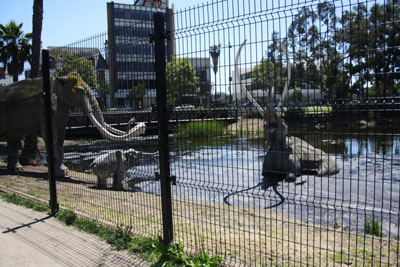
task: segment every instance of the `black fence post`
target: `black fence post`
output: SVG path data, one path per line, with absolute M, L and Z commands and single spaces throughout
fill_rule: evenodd
M 52 115 L 51 104 L 50 81 L 50 74 L 49 70 L 50 66 L 49 59 L 49 50 L 42 50 L 42 57 L 43 84 L 44 102 L 44 111 L 45 125 L 46 147 L 48 166 L 49 189 L 50 191 L 50 201 L 51 215 L 55 215 L 59 208 L 57 201 L 56 185 L 55 176 L 54 151 L 53 134 Z
M 154 14 L 154 31 L 155 55 L 156 88 L 157 92 L 158 133 L 160 162 L 160 177 L 161 187 L 162 207 L 163 229 L 163 241 L 167 246 L 173 239 L 172 203 L 171 198 L 171 186 L 172 178 L 170 174 L 169 149 L 168 144 L 168 119 L 169 115 L 167 102 L 166 83 L 166 59 L 165 52 L 166 48 L 165 17 L 164 13 L 158 12 Z

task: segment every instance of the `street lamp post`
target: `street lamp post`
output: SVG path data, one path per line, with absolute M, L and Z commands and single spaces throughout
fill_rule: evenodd
M 215 95 L 217 91 L 216 89 L 216 85 L 217 79 L 216 80 L 218 68 L 218 60 L 220 55 L 221 49 L 221 45 L 214 45 L 210 47 L 209 52 L 213 62 L 213 69 L 215 76 Z

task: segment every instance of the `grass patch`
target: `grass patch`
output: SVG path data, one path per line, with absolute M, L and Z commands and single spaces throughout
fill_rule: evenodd
M 41 196 L 42 195 L 38 192 L 34 190 L 29 190 L 25 193 L 31 195 L 32 196 L 40 198 Z
M 400 248 L 398 247 L 396 248 L 392 248 L 390 249 L 391 251 L 396 253 L 400 255 Z
M 330 113 L 332 111 L 332 107 L 330 106 L 307 106 L 309 107 L 305 107 L 305 114 L 313 114 Z
M 340 252 L 332 254 L 331 257 L 330 257 L 333 262 L 343 264 L 341 263 L 345 263 L 344 262 L 349 260 L 349 258 L 346 251 L 345 250 L 341 250 Z
M 29 208 L 33 209 L 37 211 L 45 212 L 49 212 L 50 210 L 50 208 L 48 206 L 41 203 L 37 202 L 33 200 L 23 198 L 19 197 L 14 194 L 8 193 L 1 193 L 0 195 L 6 202 L 11 203 Z
M 154 266 L 209 266 L 221 266 L 222 258 L 218 256 L 216 257 L 209 257 L 206 253 L 202 252 L 196 257 L 186 255 L 183 251 L 183 246 L 181 243 L 169 246 L 169 247 L 158 241 L 154 238 L 149 238 L 133 236 L 130 227 L 123 227 L 121 226 L 116 228 L 102 225 L 95 221 L 90 219 L 82 218 L 77 217 L 73 211 L 69 210 L 62 210 L 57 213 L 56 217 L 67 225 L 71 225 L 83 231 L 96 235 L 118 250 L 125 249 L 133 253 L 138 253 L 145 261 L 149 262 Z
M 182 123 L 178 124 L 177 127 L 177 133 L 179 137 L 184 138 L 192 138 L 220 136 L 224 134 L 225 132 L 226 124 L 222 122 L 216 121 L 195 121 L 197 122 Z
M 16 186 L 17 184 L 15 182 L 11 181 L 7 181 L 3 183 L 6 187 L 11 187 L 11 188 Z
M 364 225 L 364 232 L 367 234 L 373 235 L 378 237 L 382 237 L 383 236 L 381 228 L 379 221 L 378 221 L 374 219 L 366 218 Z

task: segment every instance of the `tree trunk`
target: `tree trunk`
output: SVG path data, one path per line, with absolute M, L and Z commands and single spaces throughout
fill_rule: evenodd
M 33 16 L 32 23 L 33 21 L 32 40 L 32 57 L 31 74 L 31 78 L 37 77 L 39 75 L 40 65 L 40 59 L 41 37 L 42 28 L 43 14 L 43 0 L 34 0 L 33 7 Z
M 43 0 L 34 0 L 33 7 L 33 14 L 32 23 L 33 27 L 32 32 L 32 51 L 31 74 L 31 78 L 39 77 L 40 63 L 41 35 L 42 30 L 43 12 Z M 30 165 L 37 166 L 42 165 L 41 157 L 40 152 L 38 148 L 38 138 L 35 134 L 31 136 L 26 136 L 24 140 L 24 148 L 20 157 L 20 161 L 22 165 Z

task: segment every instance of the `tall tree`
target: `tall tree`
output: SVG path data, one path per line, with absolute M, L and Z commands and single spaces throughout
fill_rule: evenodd
M 40 67 L 40 59 L 41 37 L 42 28 L 43 14 L 43 0 L 34 0 L 33 5 L 33 14 L 32 23 L 33 27 L 32 32 L 32 54 L 31 73 L 31 77 L 37 77 L 39 73 Z
M 79 73 L 82 78 L 87 84 L 93 88 L 97 87 L 96 77 L 95 73 L 95 69 L 91 61 L 88 59 L 70 55 L 63 53 L 61 58 L 59 54 L 57 61 L 61 61 L 62 67 L 54 73 L 55 77 L 63 76 L 68 74 L 71 72 L 75 72 Z
M 344 63 L 345 57 L 339 51 L 341 43 L 340 34 L 338 34 L 339 19 L 337 16 L 334 4 L 330 1 L 325 1 L 316 5 L 315 9 L 308 7 L 304 7 L 294 18 L 288 30 L 289 49 L 294 62 L 292 86 L 301 86 L 305 83 L 326 93 L 329 99 L 340 97 L 346 97 L 348 93 L 349 76 L 345 73 Z
M 143 98 L 147 91 L 147 89 L 145 85 L 141 83 L 140 83 L 137 85 L 132 87 L 131 91 L 129 93 L 128 97 L 130 101 L 131 107 L 139 108 L 140 105 L 139 104 L 141 101 L 143 104 Z
M 187 58 L 174 58 L 166 65 L 167 90 L 168 100 L 172 103 L 182 104 L 182 97 L 186 94 L 196 94 L 200 91 L 198 83 L 198 78 L 195 70 L 191 65 Z
M 353 91 L 359 92 L 362 98 L 373 95 L 378 96 L 399 95 L 398 88 L 400 76 L 397 70 L 400 66 L 400 52 L 398 48 L 400 45 L 400 37 L 398 33 L 400 32 L 400 2 L 390 0 L 383 3 L 385 4 L 375 3 L 368 11 L 368 7 L 362 3 L 355 5 L 352 10 L 345 12 L 341 19 L 343 31 L 343 43 L 346 45 L 349 56 L 351 60 L 347 66 L 347 70 L 354 79 L 352 86 Z
M 11 20 L 7 25 L 0 24 L 0 61 L 8 71 L 9 75 L 13 76 L 13 80 L 14 82 L 18 81 L 18 76 L 23 73 L 24 69 L 24 64 L 26 61 L 30 62 L 31 54 L 31 46 L 29 42 L 32 37 L 31 33 L 24 34 L 22 30 L 22 23 L 18 24 Z
M 106 104 L 107 96 L 110 92 L 110 84 L 104 81 L 98 81 L 97 86 L 95 89 L 99 97 L 99 102 L 100 108 L 104 111 L 106 107 Z
M 272 37 L 272 42 L 269 46 L 266 52 L 266 59 L 264 56 L 261 60 L 260 63 L 255 66 L 252 72 L 251 77 L 253 80 L 252 85 L 252 89 L 262 89 L 267 90 L 273 86 L 276 93 L 282 93 L 286 79 L 287 74 L 287 70 L 283 63 L 285 56 L 280 49 L 278 40 L 279 36 L 277 32 L 273 32 Z

